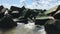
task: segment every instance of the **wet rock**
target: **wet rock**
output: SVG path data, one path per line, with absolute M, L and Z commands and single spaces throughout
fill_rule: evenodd
M 17 26 L 17 23 L 12 20 L 10 16 L 6 15 L 2 18 L 1 17 L 0 24 L 0 28 L 7 29 L 13 28 L 13 27 Z

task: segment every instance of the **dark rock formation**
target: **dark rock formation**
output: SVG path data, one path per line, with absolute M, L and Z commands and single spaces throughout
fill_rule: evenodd
M 1 19 L 4 15 L 3 16 L 4 12 L 2 12 L 2 9 L 4 8 L 1 4 L 0 9 L 0 17 Z
M 60 5 L 59 5 L 56 10 L 46 15 L 48 15 L 53 16 L 56 12 L 60 10 Z
M 10 11 L 11 9 L 10 15 L 14 16 L 11 18 L 16 18 L 20 17 L 23 12 L 23 10 L 26 8 L 24 6 L 21 8 L 13 6 L 11 6 Z M 12 13 L 12 12 L 16 12 L 16 13 Z M 17 12 L 18 12 L 19 13 L 17 13 Z
M 13 27 L 17 26 L 17 23 L 13 21 L 9 15 L 5 15 L 2 19 L 1 17 L 0 24 L 0 28 L 7 29 L 13 28 Z
M 45 29 L 47 33 L 48 34 L 60 34 L 60 20 L 56 20 L 54 24 L 49 24 L 45 25 Z
M 54 16 L 55 19 L 60 19 L 60 13 L 59 13 L 55 15 Z
M 2 4 L 0 7 L 0 11 L 4 8 Z
M 50 19 L 38 19 L 36 20 L 35 21 L 35 25 L 43 25 Z
M 24 18 L 22 18 L 18 21 L 16 22 L 27 24 L 28 23 L 28 19 Z

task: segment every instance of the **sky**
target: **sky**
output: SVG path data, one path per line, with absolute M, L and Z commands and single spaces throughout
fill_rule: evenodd
M 2 5 L 7 8 L 10 8 L 12 6 L 22 7 L 23 5 L 27 8 L 34 9 L 49 9 L 57 5 L 60 5 L 60 0 L 0 0 L 0 5 Z

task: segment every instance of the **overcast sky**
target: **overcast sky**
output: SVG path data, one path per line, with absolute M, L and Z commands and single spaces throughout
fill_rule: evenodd
M 26 8 L 37 9 L 49 9 L 54 6 L 59 5 L 60 5 L 60 0 L 37 0 L 39 1 L 33 0 L 0 0 L 0 5 L 4 5 L 4 7 L 10 8 L 10 6 L 14 5 L 12 6 L 22 7 L 24 4 Z M 23 2 L 24 2 L 24 3 L 23 4 Z M 40 3 L 37 3 L 38 2 Z

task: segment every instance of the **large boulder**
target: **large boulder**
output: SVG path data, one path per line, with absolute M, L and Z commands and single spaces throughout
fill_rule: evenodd
M 11 6 L 10 11 L 11 9 L 10 14 L 10 15 L 14 16 L 11 18 L 17 18 L 21 16 L 23 12 L 24 8 L 25 9 L 24 5 L 22 8 L 13 6 Z
M 20 18 L 20 19 L 15 22 L 17 22 L 27 24 L 28 23 L 28 19 L 24 18 Z
M 6 15 L 2 18 L 1 17 L 0 24 L 0 28 L 7 29 L 13 28 L 13 27 L 17 26 L 17 23 L 12 20 L 10 16 Z
M 55 21 L 53 17 L 51 16 L 45 16 L 41 17 L 36 17 L 35 21 L 35 25 L 42 25 L 49 24 L 53 24 Z
M 0 7 L 0 11 L 4 8 L 2 4 Z
M 1 19 L 4 15 L 3 16 L 4 12 L 2 11 L 4 7 L 1 5 L 0 8 L 0 17 Z
M 45 29 L 47 33 L 48 34 L 60 34 L 60 20 L 56 20 L 54 24 L 50 24 L 45 25 Z M 49 22 L 51 23 L 53 21 Z

